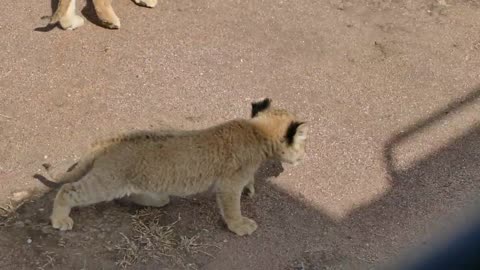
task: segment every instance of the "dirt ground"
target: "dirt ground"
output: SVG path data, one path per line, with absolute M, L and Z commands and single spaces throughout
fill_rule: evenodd
M 51 13 L 52 2 L 45 1 L 4 1 L 0 26 L 0 203 L 0 269 L 368 269 L 395 260 L 413 248 L 429 249 L 436 238 L 468 219 L 462 210 L 474 204 L 480 191 L 480 8 L 479 0 L 407 0 L 243 1 L 221 0 L 161 0 L 155 9 L 142 8 L 127 0 L 114 1 L 114 6 L 122 22 L 121 30 L 108 30 L 97 25 L 91 3 L 77 2 L 80 13 L 88 19 L 84 26 L 74 31 L 46 28 L 40 17 Z M 221 221 L 212 194 L 207 193 L 191 198 L 176 198 L 166 208 L 150 209 L 114 202 L 78 209 L 72 213 L 76 222 L 73 231 L 61 232 L 52 229 L 48 222 L 53 196 L 31 177 L 46 162 L 66 168 L 81 156 L 92 141 L 128 130 L 167 127 L 190 129 L 200 128 L 238 117 L 249 117 L 250 101 L 266 96 L 303 117 L 311 126 L 307 159 L 297 167 L 268 162 L 257 173 L 257 197 L 242 199 L 243 213 L 257 221 L 259 228 L 251 237 L 238 237 L 228 231 Z

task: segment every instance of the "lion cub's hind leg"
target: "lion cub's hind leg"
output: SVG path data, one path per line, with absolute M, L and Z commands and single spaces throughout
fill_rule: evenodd
M 69 216 L 70 212 L 73 207 L 89 205 L 105 201 L 109 201 L 124 196 L 128 191 L 124 188 L 120 186 L 114 186 L 110 183 L 116 183 L 112 181 L 108 183 L 103 179 L 97 177 L 91 174 L 87 174 L 86 176 L 77 182 L 64 184 L 59 190 L 54 201 L 52 213 L 50 217 L 53 227 L 63 231 L 73 229 L 73 220 Z
M 162 207 L 168 204 L 170 200 L 168 194 L 163 193 L 145 192 L 146 193 L 142 193 L 132 194 L 126 198 L 128 200 L 136 204 L 144 206 L 158 207 Z

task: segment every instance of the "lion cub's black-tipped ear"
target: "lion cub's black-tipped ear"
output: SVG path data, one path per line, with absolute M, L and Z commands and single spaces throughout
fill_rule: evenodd
M 292 121 L 289 126 L 286 132 L 285 137 L 286 141 L 288 145 L 292 145 L 296 136 L 299 139 L 305 139 L 306 137 L 306 127 L 304 127 L 304 122 L 302 122 Z
M 266 98 L 261 101 L 256 102 L 252 102 L 252 109 L 251 116 L 252 118 L 256 116 L 258 113 L 263 111 L 269 108 L 271 104 L 272 100 L 270 98 Z

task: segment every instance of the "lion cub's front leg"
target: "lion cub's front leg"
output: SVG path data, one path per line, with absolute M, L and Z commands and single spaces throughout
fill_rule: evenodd
M 228 228 L 233 232 L 240 236 L 252 234 L 257 228 L 256 222 L 246 217 L 242 216 L 240 203 L 242 190 L 243 190 L 243 185 L 239 186 L 239 185 L 228 187 L 225 185 L 221 185 L 217 191 L 217 202 L 219 206 L 221 214 Z

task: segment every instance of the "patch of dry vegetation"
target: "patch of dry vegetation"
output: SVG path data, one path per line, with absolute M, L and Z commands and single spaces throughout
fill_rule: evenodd
M 204 244 L 199 241 L 200 235 L 198 234 L 191 237 L 183 236 L 179 236 L 174 227 L 181 219 L 180 215 L 173 223 L 165 225 L 161 225 L 161 221 L 164 213 L 161 209 L 155 208 L 146 208 L 138 211 L 132 216 L 131 223 L 131 231 L 128 236 L 120 232 L 122 238 L 121 242 L 114 247 L 118 255 L 117 265 L 124 269 L 138 263 L 144 263 L 151 259 L 159 261 L 163 261 L 167 260 L 186 269 L 198 269 L 192 264 L 185 264 L 185 256 L 200 253 L 212 257 L 214 257 L 206 251 L 206 248 L 216 246 Z
M 56 258 L 57 255 L 54 252 L 46 251 L 41 254 L 40 258 L 43 258 L 44 260 L 44 261 L 41 265 L 37 267 L 37 270 L 43 270 L 52 268 L 55 266 Z
M 17 213 L 16 210 L 23 205 L 23 202 L 19 203 L 14 203 L 11 199 L 8 203 L 2 206 L 0 204 L 0 227 L 3 226 L 8 226 L 12 225 L 15 221 L 17 217 Z

